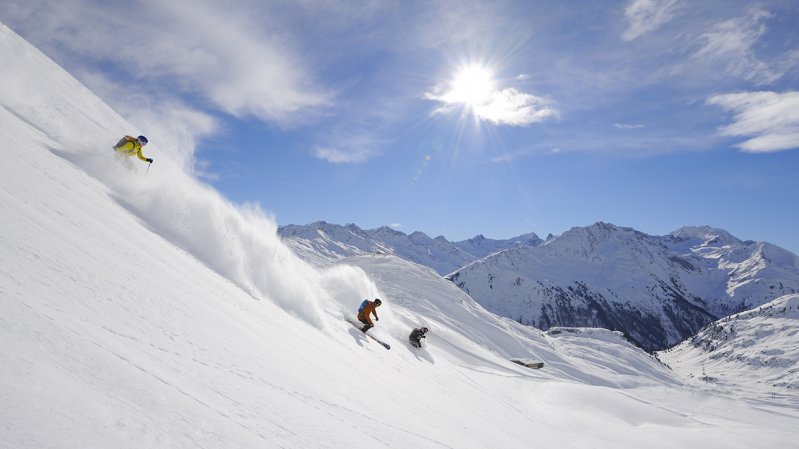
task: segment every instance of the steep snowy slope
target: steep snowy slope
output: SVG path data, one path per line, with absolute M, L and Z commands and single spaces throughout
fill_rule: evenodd
M 754 309 L 727 317 L 709 325 L 700 332 L 674 348 L 659 353 L 659 357 L 680 373 L 715 386 L 723 391 L 735 390 L 739 394 L 764 399 L 780 396 L 792 400 L 799 406 L 799 325 L 799 294 L 784 296 Z
M 431 267 L 444 276 L 465 265 L 493 253 L 506 249 L 523 245 L 538 245 L 543 241 L 532 233 L 505 240 L 488 239 L 481 235 L 461 242 L 450 242 L 444 236 L 439 236 L 434 239 L 421 232 L 414 232 L 409 235 L 387 227 L 370 230 L 363 230 L 353 224 L 342 226 L 319 221 L 308 225 L 291 225 L 281 226 L 278 230 L 279 235 L 303 258 L 313 264 L 320 267 L 345 257 L 373 254 L 395 254 L 407 260 Z
M 591 226 L 574 228 L 540 246 L 515 248 L 493 255 L 459 270 L 448 277 L 491 311 L 543 329 L 555 326 L 589 326 L 621 331 L 648 350 L 664 349 L 690 336 L 718 317 L 760 304 L 782 294 L 799 291 L 799 257 L 766 243 L 742 242 L 727 234 L 707 228 L 684 229 L 666 237 L 650 236 L 631 229 L 598 222 Z
M 0 145 L 9 163 L 0 164 L 0 439 L 8 448 L 328 448 L 480 448 L 565 447 L 692 447 L 715 448 L 787 447 L 793 443 L 799 410 L 779 403 L 752 405 L 735 397 L 724 398 L 690 387 L 642 351 L 604 331 L 546 334 L 489 313 L 432 270 L 389 256 L 358 257 L 319 271 L 303 263 L 280 242 L 273 223 L 255 210 L 237 207 L 180 171 L 166 148 L 148 147 L 158 160 L 145 178 L 143 169 L 127 170 L 111 157 L 104 139 L 135 130 L 36 50 L 0 24 Z M 385 298 L 375 333 L 394 345 L 388 352 L 342 320 L 366 295 Z M 403 342 L 411 325 L 425 322 L 432 330 L 424 351 L 415 351 Z M 510 357 L 542 359 L 546 366 L 533 371 L 508 361 Z

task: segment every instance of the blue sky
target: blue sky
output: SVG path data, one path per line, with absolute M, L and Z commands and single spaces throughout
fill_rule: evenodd
M 0 20 L 54 59 L 138 127 L 130 132 L 150 137 L 152 158 L 168 153 L 235 203 L 257 203 L 282 225 L 325 221 L 371 228 L 388 225 L 407 233 L 418 231 L 459 241 L 480 233 L 497 239 L 534 231 L 543 237 L 601 220 L 653 234 L 665 234 L 681 226 L 706 224 L 728 230 L 741 239 L 766 240 L 799 254 L 799 175 L 799 3 L 794 1 L 678 0 L 578 1 L 254 1 L 9 1 L 0 4 Z

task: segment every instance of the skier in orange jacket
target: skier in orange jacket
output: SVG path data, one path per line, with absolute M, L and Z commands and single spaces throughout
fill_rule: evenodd
M 368 303 L 358 312 L 357 317 L 359 321 L 366 325 L 360 330 L 365 333 L 375 325 L 372 323 L 370 315 L 374 313 L 375 320 L 379 322 L 379 318 L 376 313 L 376 308 L 380 306 L 382 302 L 378 297 L 373 301 L 365 301 Z

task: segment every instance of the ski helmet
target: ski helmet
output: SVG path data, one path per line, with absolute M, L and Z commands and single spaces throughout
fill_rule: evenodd
M 148 139 L 145 136 L 141 135 L 137 137 L 137 140 L 142 144 L 140 145 L 145 145 L 148 143 Z
M 421 330 L 422 333 L 426 333 L 430 330 L 426 327 L 422 327 Z
M 375 301 L 374 301 L 377 306 L 379 306 L 383 303 L 382 302 L 379 298 L 376 298 Z

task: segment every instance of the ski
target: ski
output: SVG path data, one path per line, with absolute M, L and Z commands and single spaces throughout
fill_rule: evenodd
M 365 335 L 373 340 L 385 348 L 385 349 L 390 350 L 391 348 L 389 344 L 368 333 L 364 332 L 364 336 Z M 348 322 L 360 330 L 363 325 L 363 323 L 358 323 L 354 321 L 347 319 L 346 321 Z
M 391 348 L 389 344 L 382 341 L 372 335 L 368 334 L 364 334 L 368 337 L 372 339 L 382 346 L 388 350 L 392 349 Z

